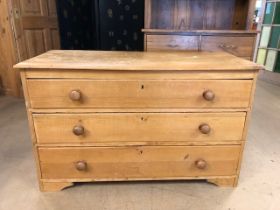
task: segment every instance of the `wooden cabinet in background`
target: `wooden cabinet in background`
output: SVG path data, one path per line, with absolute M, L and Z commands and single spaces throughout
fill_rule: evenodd
M 162 30 L 158 29 L 142 29 L 145 34 L 145 41 L 144 46 L 146 51 L 180 51 L 184 50 L 189 51 L 223 51 L 245 59 L 251 60 L 253 59 L 254 49 L 256 38 L 257 33 L 254 31 L 225 31 L 227 30 L 209 31 L 206 30 L 188 31 Z
M 247 35 L 245 32 L 241 34 L 242 35 L 238 34 L 237 35 L 232 32 L 225 35 L 212 36 L 206 35 L 208 36 L 202 36 L 201 41 L 201 50 L 206 51 L 224 51 L 232 54 L 236 56 L 244 58 L 250 60 L 254 59 L 253 58 L 254 49 L 256 37 L 256 33 L 254 32 L 251 33 L 247 32 Z
M 159 33 L 159 34 L 151 32 L 151 33 L 147 30 L 143 30 L 145 33 L 145 43 L 144 47 L 146 51 L 156 51 L 160 50 L 164 51 L 175 50 L 181 50 L 198 51 L 200 47 L 200 38 L 199 36 L 191 35 L 187 35 L 183 36 L 179 34 L 173 35 L 175 34 L 169 33 Z
M 145 28 L 142 30 L 145 35 L 144 47 L 146 51 L 178 50 L 197 51 L 224 51 L 249 60 L 253 60 L 257 31 L 251 30 L 255 6 L 255 0 L 225 0 L 221 1 L 215 0 L 159 0 L 145 0 Z

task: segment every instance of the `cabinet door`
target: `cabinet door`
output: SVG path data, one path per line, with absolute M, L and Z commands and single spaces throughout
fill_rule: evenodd
M 55 0 L 13 0 L 11 7 L 13 10 L 14 15 L 13 22 L 15 30 L 15 38 L 18 49 L 18 54 L 19 60 L 24 60 L 35 56 L 49 50 L 54 49 L 60 49 L 60 41 L 59 37 L 57 15 L 56 8 L 56 4 Z

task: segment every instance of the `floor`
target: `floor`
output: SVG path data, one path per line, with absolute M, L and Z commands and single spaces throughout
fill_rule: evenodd
M 213 185 L 202 182 L 189 182 L 185 181 L 167 182 L 132 182 L 81 184 L 57 193 L 40 193 L 37 184 L 26 115 L 23 100 L 7 97 L 0 97 L 0 204 L 0 210 L 78 210 L 142 210 L 146 209 L 153 210 L 185 210 L 189 209 L 202 210 L 280 210 L 280 108 L 280 87 L 259 81 L 257 85 L 257 90 L 251 124 L 249 131 L 248 141 L 246 146 L 239 184 L 237 188 L 219 188 Z

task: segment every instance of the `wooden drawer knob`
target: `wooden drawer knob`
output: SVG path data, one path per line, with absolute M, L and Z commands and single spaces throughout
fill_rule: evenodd
M 82 94 L 80 90 L 72 90 L 69 94 L 69 98 L 74 101 L 78 101 L 81 100 L 82 96 Z
M 84 130 L 85 130 L 83 126 L 79 125 L 75 126 L 74 125 L 72 132 L 73 130 L 73 133 L 77 136 L 83 135 L 84 134 Z
M 87 163 L 84 161 L 80 161 L 76 162 L 75 166 L 78 171 L 86 171 L 87 169 Z
M 208 101 L 213 101 L 215 97 L 215 93 L 214 92 L 210 90 L 207 90 L 203 92 L 203 98 Z
M 205 124 L 201 124 L 199 127 L 199 131 L 204 134 L 209 134 L 211 130 L 211 128 L 208 124 L 204 123 Z
M 205 169 L 207 166 L 207 162 L 205 160 L 201 159 L 200 159 L 196 161 L 195 164 L 198 169 Z

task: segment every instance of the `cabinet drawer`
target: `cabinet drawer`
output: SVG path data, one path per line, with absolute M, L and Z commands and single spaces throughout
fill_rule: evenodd
M 199 176 L 203 177 L 208 176 L 235 175 L 237 169 L 240 146 L 153 146 L 131 147 L 95 147 L 39 148 L 39 160 L 41 168 L 42 179 L 73 179 L 77 178 L 82 179 L 103 180 L 112 180 L 121 179 L 125 180 L 134 179 L 178 178 Z
M 43 80 L 40 79 L 36 80 L 27 80 L 31 108 L 123 108 L 241 108 L 248 107 L 251 92 L 252 80 L 144 80 L 142 81 L 130 80 L 61 80 Z
M 243 36 L 245 37 L 232 36 L 234 37 L 228 36 L 202 36 L 202 42 L 201 46 L 202 50 L 207 51 L 224 51 L 232 54 L 239 57 L 252 57 L 255 41 L 255 37 L 249 37 Z
M 33 116 L 35 129 L 38 143 L 90 143 L 123 142 L 171 142 L 178 141 L 182 142 L 193 141 L 217 141 L 242 140 L 243 129 L 245 120 L 245 113 L 157 113 L 106 113 L 100 114 L 34 114 Z
M 197 51 L 199 48 L 199 36 L 191 36 L 173 35 L 147 35 L 146 38 L 146 45 L 147 43 L 146 50 L 148 51 L 169 50 L 167 51 L 174 50 L 189 50 L 193 51 L 193 50 Z

